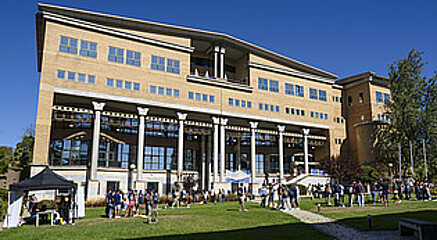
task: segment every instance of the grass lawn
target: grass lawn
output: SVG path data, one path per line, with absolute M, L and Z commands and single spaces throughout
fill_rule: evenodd
M 93 208 L 87 209 L 86 218 L 77 221 L 75 226 L 54 226 L 44 225 L 37 228 L 29 225 L 14 229 L 0 231 L 0 239 L 126 239 L 155 239 L 159 237 L 165 239 L 228 239 L 232 238 L 239 239 L 283 239 L 287 238 L 302 239 L 308 239 L 309 235 L 313 239 L 333 239 L 310 226 L 303 223 L 291 216 L 278 211 L 259 208 L 257 203 L 248 203 L 249 212 L 239 212 L 237 202 L 227 202 L 214 206 L 213 204 L 192 206 L 189 210 L 185 208 L 170 210 L 160 210 L 160 223 L 147 225 L 144 219 L 139 218 L 127 219 L 108 219 L 101 216 L 104 212 L 103 208 Z
M 400 204 L 391 202 L 389 207 L 385 207 L 381 204 L 367 204 L 365 208 L 361 208 L 356 205 L 352 208 L 347 207 L 345 208 L 341 208 L 329 206 L 322 200 L 317 199 L 312 201 L 307 199 L 301 201 L 301 209 L 317 212 L 317 204 L 321 202 L 322 206 L 321 214 L 327 217 L 338 220 L 338 221 L 356 228 L 360 230 L 369 231 L 367 216 L 371 214 L 372 230 L 396 230 L 399 217 L 400 218 L 412 218 L 437 223 L 437 202 L 429 201 L 425 202 L 421 201 L 402 201 Z

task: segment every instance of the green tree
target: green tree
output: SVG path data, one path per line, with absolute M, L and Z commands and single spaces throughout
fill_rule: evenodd
M 23 168 L 20 177 L 22 179 L 28 178 L 30 175 L 30 164 L 32 160 L 33 156 L 34 136 L 34 132 L 33 128 L 29 128 L 27 129 L 26 129 L 21 141 L 21 142 L 17 143 L 16 146 L 13 157 L 15 162 L 16 162 L 19 167 Z
M 3 173 L 7 171 L 8 167 L 9 167 L 12 165 L 13 161 L 13 151 L 12 147 L 0 146 L 0 172 L 2 172 Z

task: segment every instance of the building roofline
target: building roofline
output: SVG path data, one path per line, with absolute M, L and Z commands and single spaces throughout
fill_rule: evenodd
M 378 75 L 371 71 L 370 71 L 358 74 L 341 79 L 335 81 L 335 85 L 336 84 L 346 87 L 351 84 L 354 84 L 360 81 L 366 81 L 375 83 L 379 85 L 386 86 L 388 86 L 388 78 Z
M 193 37 L 197 37 L 216 40 L 219 40 L 245 48 L 253 52 L 254 53 L 289 66 L 331 79 L 338 79 L 337 75 L 331 73 L 312 66 L 290 58 L 235 37 L 225 33 L 216 32 L 167 24 L 119 16 L 115 15 L 96 12 L 43 3 L 38 3 L 38 10 L 42 12 L 45 11 L 69 16 L 73 16 L 81 18 L 98 20 L 100 21 L 116 23 L 129 27 L 141 27 L 150 31 L 154 31 L 158 32 L 176 34 Z

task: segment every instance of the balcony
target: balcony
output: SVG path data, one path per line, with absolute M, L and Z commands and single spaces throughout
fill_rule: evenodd
M 191 74 L 187 76 L 187 81 L 202 84 L 230 89 L 235 90 L 247 92 L 253 92 L 253 87 L 248 85 L 246 81 L 237 80 L 223 79 L 211 77 L 208 70 L 202 76 L 195 68 L 195 71 L 191 73 Z

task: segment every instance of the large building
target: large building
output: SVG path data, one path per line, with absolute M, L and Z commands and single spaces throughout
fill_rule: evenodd
M 85 186 L 88 199 L 103 196 L 108 189 L 147 188 L 157 189 L 161 193 L 167 193 L 176 182 L 194 185 L 199 189 L 219 188 L 232 189 L 233 185 L 225 182 L 227 170 L 241 170 L 250 174 L 251 186 L 254 193 L 263 181 L 278 182 L 296 174 L 317 173 L 317 160 L 350 152 L 357 158 L 367 154 L 361 152 L 356 142 L 365 143 L 369 141 L 360 138 L 360 124 L 370 123 L 383 113 L 377 93 L 389 93 L 384 84 L 384 78 L 368 73 L 336 81 L 338 76 L 225 34 L 158 23 L 39 3 L 36 17 L 38 70 L 41 74 L 36 129 L 34 156 L 31 172 L 35 174 L 48 164 L 54 171 Z

